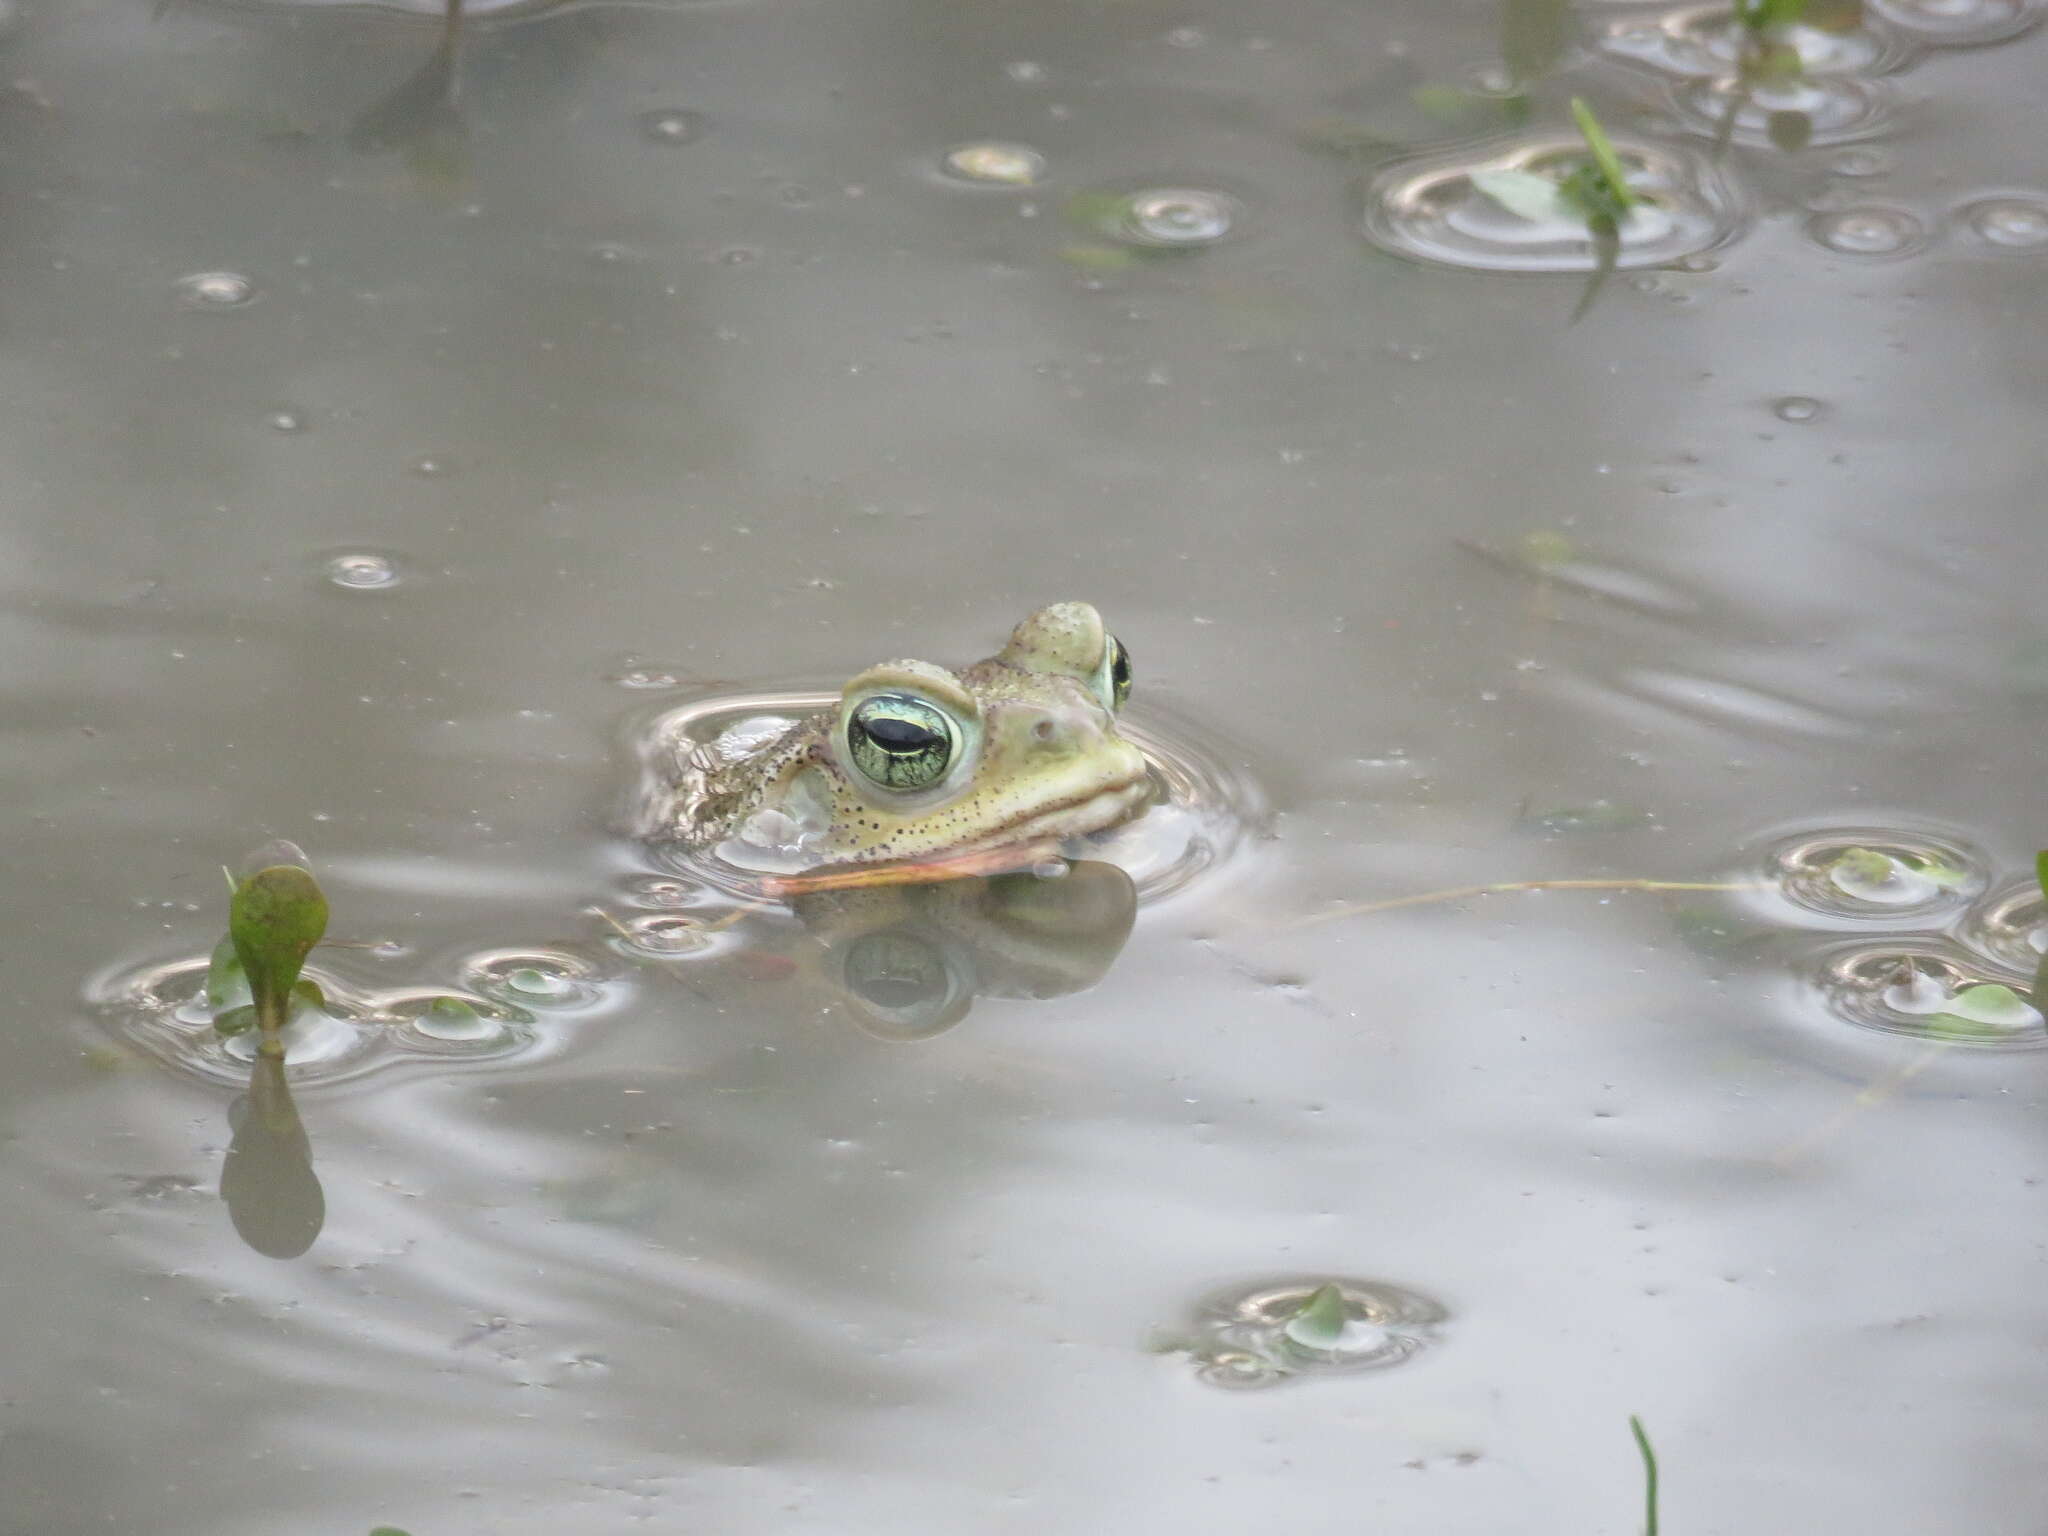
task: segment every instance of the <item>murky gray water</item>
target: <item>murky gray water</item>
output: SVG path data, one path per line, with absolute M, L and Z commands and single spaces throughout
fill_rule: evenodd
M 0 1532 L 539 1534 L 546 1531 L 1634 1531 L 1642 1514 L 1630 1412 L 1656 1437 L 1673 1529 L 2032 1533 L 2041 1529 L 2043 1148 L 2035 747 L 2048 686 L 2036 443 L 2048 389 L 2048 108 L 2032 0 L 1870 0 L 1864 25 L 1801 29 L 1761 69 L 1711 8 L 1181 1 L 995 8 L 781 1 L 477 6 L 451 55 L 430 12 L 320 4 L 19 0 L 2 10 L 7 710 L 18 781 L 1 1208 L 10 1253 Z M 1233 785 L 1218 855 L 1135 909 L 1122 876 L 1076 868 L 1071 909 L 1035 894 L 823 903 L 719 927 L 728 903 L 630 835 L 649 723 L 709 699 L 829 686 L 885 655 L 973 659 L 1042 602 L 1092 600 L 1139 658 L 1133 729 L 1184 753 L 1190 793 Z M 291 1066 L 305 1144 L 192 1001 L 225 910 L 218 868 L 271 835 L 308 848 L 349 941 L 314 957 L 334 1004 Z M 1573 325 L 1593 246 L 1478 195 L 1471 175 L 1575 151 L 1569 97 L 1592 101 L 1653 202 L 1621 227 L 1616 276 Z M 1732 885 L 1733 890 L 1525 889 L 1350 911 L 1449 888 L 1561 880 Z M 1329 1281 L 1344 1313 L 1313 1338 L 1286 1319 Z

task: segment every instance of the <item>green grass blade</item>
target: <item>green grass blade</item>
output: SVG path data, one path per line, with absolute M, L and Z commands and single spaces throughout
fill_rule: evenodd
M 1658 1536 L 1658 1467 L 1654 1451 L 1639 1416 L 1630 1415 L 1629 1425 L 1644 1464 L 1646 1509 L 1645 1524 L 1645 1536 Z

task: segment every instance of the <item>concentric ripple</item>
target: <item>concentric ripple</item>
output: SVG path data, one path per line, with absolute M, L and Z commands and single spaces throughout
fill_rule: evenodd
M 1309 1376 L 1357 1373 L 1397 1366 L 1436 1342 L 1447 1313 L 1439 1303 L 1419 1293 L 1379 1281 L 1320 1277 L 1279 1280 L 1218 1294 L 1203 1303 L 1186 1333 L 1159 1340 L 1161 1352 L 1187 1353 L 1203 1383 L 1231 1390 L 1258 1389 Z M 1335 1302 L 1328 1326 L 1306 1327 L 1325 1295 Z
M 1675 76 L 1725 77 L 1739 70 L 1755 44 L 1729 4 L 1680 7 L 1660 17 L 1629 17 L 1607 24 L 1596 44 L 1605 53 Z M 1772 44 L 1796 51 L 1802 75 L 1885 74 L 1910 64 L 1918 51 L 1911 41 L 1889 29 L 1867 25 L 1843 30 L 1798 25 L 1772 30 Z
M 1768 850 L 1764 869 L 1781 897 L 1795 909 L 1848 927 L 1876 922 L 1929 926 L 1959 914 L 1986 885 L 1986 865 L 1981 855 L 1959 843 L 1884 829 L 1850 829 L 1785 838 Z
M 1118 731 L 1145 754 L 1155 795 L 1143 817 L 1076 841 L 1072 853 L 1115 864 L 1131 876 L 1142 902 L 1169 896 L 1237 853 L 1266 817 L 1264 797 L 1250 780 L 1225 765 L 1239 754 L 1207 737 L 1199 727 L 1140 703 L 1118 718 Z M 797 718 L 837 705 L 836 693 L 796 692 L 706 697 L 636 720 L 627 737 L 641 768 L 630 818 L 636 833 L 648 841 L 666 870 L 729 896 L 758 897 L 763 876 L 790 874 L 789 868 L 744 862 L 732 842 L 715 851 L 698 849 L 669 834 L 704 792 L 704 765 L 713 743 L 770 742 Z
M 1598 265 L 1597 248 L 1583 220 L 1562 215 L 1531 219 L 1511 211 L 1480 190 L 1475 178 L 1494 171 L 1523 172 L 1559 181 L 1584 161 L 1586 152 L 1578 139 L 1560 137 L 1524 143 L 1489 156 L 1464 148 L 1390 161 L 1374 176 L 1365 193 L 1364 234 L 1382 249 L 1428 263 L 1475 270 L 1536 273 L 1592 272 Z M 1627 269 L 1666 265 L 1723 245 L 1742 231 L 1747 216 L 1737 193 L 1708 158 L 1677 146 L 1617 145 L 1629 183 L 1641 199 L 1620 227 L 1619 268 Z
M 1883 206 L 1864 206 L 1817 214 L 1807 225 L 1808 233 L 1817 243 L 1834 252 L 1869 259 L 1897 259 L 1917 253 L 1927 242 L 1927 228 L 1915 215 L 1905 209 Z
M 2032 976 L 2038 972 L 2048 951 L 2048 902 L 2037 883 L 2031 882 L 1991 897 L 1973 909 L 1956 930 L 1956 938 L 1976 952 L 2021 975 Z
M 1141 186 L 1130 190 L 1097 189 L 1079 194 L 1067 205 L 1070 219 L 1104 238 L 1128 246 L 1157 250 L 1193 250 L 1215 245 L 1241 230 L 1247 211 L 1241 198 L 1220 189 L 1183 184 Z
M 1900 97 L 1888 82 L 1841 75 L 1815 75 L 1747 84 L 1731 77 L 1696 79 L 1677 84 L 1672 91 L 1673 109 L 1690 133 L 1758 147 L 1779 144 L 1785 131 L 1778 126 L 1791 117 L 1803 120 L 1801 143 L 1819 145 L 1839 144 L 1880 136 L 1892 127 L 1900 109 Z
M 2038 197 L 2009 195 L 1980 199 L 1964 205 L 1957 212 L 1957 218 L 1983 246 L 1998 252 L 2019 255 L 2038 255 L 2048 250 L 2048 201 Z
M 1959 949 L 1938 940 L 1911 940 L 1836 949 L 1824 955 L 1816 981 L 1831 1010 L 1846 1021 L 1870 1030 L 1952 1044 L 2005 1049 L 2037 1049 L 2048 1044 L 2048 1028 L 2026 982 L 1988 967 Z
M 354 984 L 315 964 L 303 974 L 320 988 L 325 1006 L 300 999 L 283 1033 L 288 1076 L 295 1088 L 327 1084 L 395 1065 L 490 1061 L 526 1055 L 547 1041 L 546 1016 L 588 1007 L 606 995 L 595 966 L 575 956 L 549 951 L 501 951 L 475 956 L 465 966 L 460 988 L 368 988 Z M 223 1037 L 214 1026 L 216 1011 L 246 995 L 209 1000 L 207 958 L 191 957 L 103 976 L 88 987 L 88 1003 L 111 1035 L 179 1071 L 225 1085 L 246 1085 L 259 1040 L 254 1029 Z
M 1935 46 L 1972 46 L 2004 41 L 2036 26 L 2048 10 L 2048 0 L 1866 0 L 1869 10 L 1903 32 Z

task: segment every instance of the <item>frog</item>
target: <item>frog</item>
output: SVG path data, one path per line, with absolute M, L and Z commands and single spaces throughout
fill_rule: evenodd
M 784 871 L 832 868 L 927 867 L 1013 849 L 1041 848 L 1110 829 L 1143 814 L 1155 792 L 1147 758 L 1118 728 L 1133 683 L 1130 653 L 1089 602 L 1065 601 L 1043 607 L 1018 624 L 999 653 L 956 671 L 920 660 L 893 660 L 868 667 L 846 682 L 836 703 L 766 734 L 758 722 L 746 722 L 689 754 L 667 831 L 692 849 L 715 851 L 732 862 Z

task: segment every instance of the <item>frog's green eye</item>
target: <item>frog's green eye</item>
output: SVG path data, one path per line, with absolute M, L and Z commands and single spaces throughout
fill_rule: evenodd
M 1128 699 L 1132 685 L 1132 668 L 1130 654 L 1124 645 L 1113 636 L 1108 636 L 1106 645 L 1102 672 L 1097 688 L 1113 712 L 1120 711 Z
M 889 693 L 871 696 L 858 704 L 849 715 L 846 731 L 849 756 L 859 772 L 876 785 L 887 789 L 910 791 L 925 789 L 943 779 L 958 753 L 959 735 L 947 714 L 930 703 L 906 694 Z

